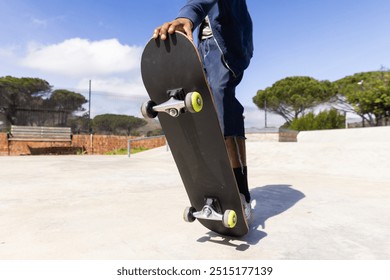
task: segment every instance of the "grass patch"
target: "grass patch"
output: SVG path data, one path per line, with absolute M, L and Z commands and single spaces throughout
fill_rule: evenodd
M 128 153 L 128 152 L 127 148 L 120 148 L 122 149 L 118 149 L 105 153 L 105 155 L 127 155 Z M 148 148 L 140 147 L 134 147 L 136 148 L 131 148 L 131 154 L 133 154 L 148 150 Z
M 148 148 L 142 147 L 134 147 L 136 148 L 131 148 L 131 154 L 133 154 L 144 151 L 148 150 Z M 127 149 L 126 152 L 127 154 Z

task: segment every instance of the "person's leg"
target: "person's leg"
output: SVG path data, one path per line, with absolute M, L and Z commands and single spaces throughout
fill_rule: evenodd
M 235 89 L 242 79 L 242 74 L 236 77 L 233 74 L 225 65 L 220 51 L 213 38 L 210 38 L 199 43 L 199 50 L 208 80 L 210 86 L 213 94 L 214 100 L 222 130 L 225 137 L 225 140 L 232 168 L 233 169 L 239 190 L 245 197 L 246 202 L 249 203 L 251 198 L 248 187 L 247 176 L 244 121 L 243 113 L 244 109 L 235 96 Z
M 248 186 L 247 173 L 246 152 L 245 139 L 240 137 L 226 137 L 225 141 L 227 148 L 231 165 L 233 169 L 239 190 L 244 196 L 247 203 L 250 203 L 251 198 Z

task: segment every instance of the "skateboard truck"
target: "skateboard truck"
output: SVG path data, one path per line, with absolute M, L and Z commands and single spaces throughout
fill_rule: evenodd
M 188 207 L 184 209 L 183 217 L 186 222 L 192 222 L 196 219 L 200 219 L 217 221 L 221 221 L 226 228 L 232 228 L 236 226 L 237 220 L 237 216 L 235 210 L 226 210 L 223 215 L 222 212 L 217 199 L 211 198 L 206 198 L 205 201 L 206 204 L 203 207 L 201 211 L 196 211 L 195 207 Z
M 190 92 L 186 94 L 182 88 L 177 89 L 169 90 L 167 92 L 169 99 L 165 102 L 158 105 L 154 102 L 150 100 L 144 103 L 141 108 L 141 112 L 144 118 L 155 118 L 159 112 L 164 112 L 168 114 L 173 117 L 178 117 L 182 113 L 186 111 L 193 113 L 197 113 L 201 111 L 203 106 L 203 100 L 201 95 L 197 92 Z

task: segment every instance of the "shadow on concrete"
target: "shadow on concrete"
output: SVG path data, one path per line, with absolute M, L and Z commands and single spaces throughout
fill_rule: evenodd
M 233 247 L 239 251 L 244 251 L 250 248 L 251 245 L 255 245 L 259 243 L 261 239 L 265 238 L 267 234 L 264 230 L 266 227 L 266 221 L 271 218 L 280 214 L 286 211 L 292 207 L 298 202 L 306 196 L 303 193 L 297 190 L 293 189 L 291 185 L 268 185 L 261 187 L 257 187 L 251 190 L 252 200 L 256 202 L 252 212 L 252 218 L 248 234 L 240 238 L 229 237 L 220 235 L 211 231 L 207 233 L 207 235 L 197 240 L 199 242 L 211 242 Z M 258 230 L 260 226 L 262 230 Z

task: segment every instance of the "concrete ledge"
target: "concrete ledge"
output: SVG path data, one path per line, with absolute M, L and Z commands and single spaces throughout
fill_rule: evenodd
M 304 131 L 300 132 L 297 138 L 299 142 L 313 143 L 336 142 L 352 142 L 356 143 L 369 142 L 385 142 L 390 143 L 390 126 L 385 127 L 376 127 L 364 128 L 342 129 L 328 130 L 308 131 Z
M 248 140 L 249 141 L 272 142 L 297 142 L 297 138 L 298 132 L 296 131 L 279 128 L 264 128 L 260 129 L 256 128 L 250 128 L 246 130 L 246 136 Z

